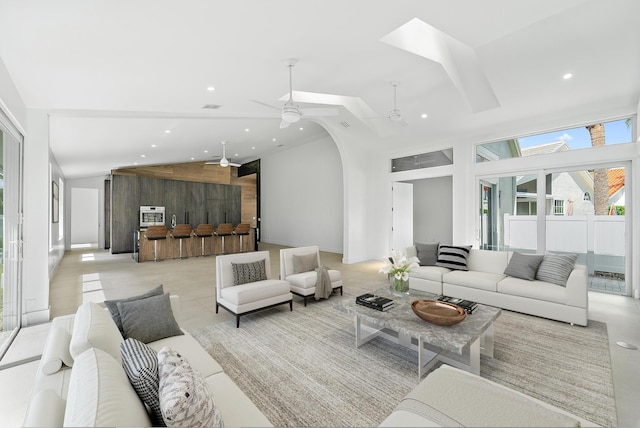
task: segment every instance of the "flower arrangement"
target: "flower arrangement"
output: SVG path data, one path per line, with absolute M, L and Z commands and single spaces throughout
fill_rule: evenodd
M 394 251 L 385 266 L 378 271 L 388 275 L 390 280 L 390 288 L 391 292 L 400 293 L 408 293 L 408 285 L 409 273 L 413 268 L 418 267 L 418 263 L 419 261 L 417 257 L 413 257 L 407 258 L 406 254 L 401 254 Z

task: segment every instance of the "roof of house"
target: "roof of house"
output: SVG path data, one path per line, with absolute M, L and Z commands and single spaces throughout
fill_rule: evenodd
M 521 148 L 522 157 L 544 154 L 547 154 L 562 151 L 568 151 L 569 149 L 565 141 L 557 141 L 559 142 L 554 142 L 536 146 L 524 148 Z

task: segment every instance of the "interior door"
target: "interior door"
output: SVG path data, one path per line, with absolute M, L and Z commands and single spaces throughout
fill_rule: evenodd
M 395 182 L 392 186 L 392 250 L 400 252 L 404 251 L 406 247 L 413 245 L 413 184 L 409 183 Z

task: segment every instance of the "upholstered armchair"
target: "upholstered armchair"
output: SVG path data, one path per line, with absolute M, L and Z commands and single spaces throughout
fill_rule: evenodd
M 306 306 L 308 297 L 316 295 L 316 287 L 319 275 L 315 268 L 321 266 L 319 250 L 317 246 L 309 246 L 284 249 L 280 249 L 280 278 L 289 281 L 291 292 L 304 298 L 304 306 Z M 339 271 L 331 269 L 327 269 L 332 291 L 339 290 L 341 295 L 343 294 L 341 275 Z
M 268 251 L 253 252 L 222 255 L 216 257 L 216 314 L 221 306 L 236 316 L 236 327 L 240 326 L 240 316 L 282 304 L 288 303 L 291 311 L 293 307 L 289 283 L 285 280 L 271 279 L 270 260 Z

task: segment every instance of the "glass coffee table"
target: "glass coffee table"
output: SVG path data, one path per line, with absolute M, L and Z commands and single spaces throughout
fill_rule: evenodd
M 393 307 L 387 311 L 380 311 L 356 304 L 354 299 L 345 299 L 334 305 L 335 309 L 354 316 L 355 328 L 355 342 L 356 348 L 377 337 L 381 337 L 403 346 L 416 350 L 418 354 L 418 376 L 420 380 L 438 362 L 443 362 L 478 375 L 480 375 L 480 354 L 493 357 L 493 322 L 501 315 L 501 309 L 479 304 L 475 311 L 459 323 L 451 326 L 439 326 L 420 319 L 411 309 L 411 303 L 416 300 L 428 299 L 435 300 L 437 296 L 429 293 L 411 290 L 409 295 L 399 297 L 391 294 L 387 288 L 381 288 L 371 293 L 394 300 Z

